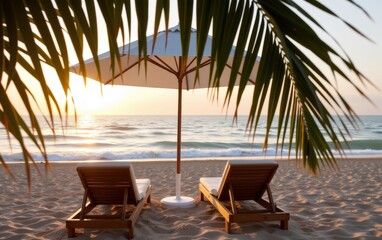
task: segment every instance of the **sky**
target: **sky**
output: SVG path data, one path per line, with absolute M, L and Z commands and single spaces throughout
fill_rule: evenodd
M 356 34 L 341 22 L 325 15 L 313 12 L 325 29 L 335 37 L 355 64 L 380 90 L 371 87 L 363 88 L 375 105 L 367 101 L 346 85 L 340 82 L 338 84 L 339 91 L 345 96 L 358 115 L 382 115 L 382 16 L 380 12 L 382 8 L 382 0 L 362 0 L 356 1 L 371 15 L 372 21 L 359 10 L 351 6 L 344 1 L 335 1 L 327 0 L 322 2 L 333 9 L 335 13 L 350 22 L 372 40 L 372 42 Z M 173 89 L 161 89 L 121 86 L 102 86 L 102 94 L 98 82 L 88 79 L 85 88 L 82 77 L 71 74 L 71 85 L 78 115 L 107 115 L 111 114 L 128 115 L 177 115 L 177 91 Z M 210 115 L 233 114 L 234 101 L 228 109 L 223 106 L 225 89 L 223 88 L 220 93 L 218 100 L 213 100 L 206 90 L 183 91 L 183 115 Z M 244 116 L 248 114 L 251 98 L 251 87 L 248 87 L 238 113 Z M 172 7 L 170 18 L 170 27 L 176 25 L 178 21 L 176 8 Z M 100 53 L 107 51 L 107 44 L 100 45 Z M 57 88 L 57 95 L 62 103 L 65 98 Z M 52 82 L 52 89 L 56 88 L 57 83 Z M 47 76 L 51 72 L 46 68 Z M 74 57 L 72 64 L 77 64 Z M 172 1 L 171 5 L 175 5 L 176 1 Z M 85 54 L 85 59 L 91 56 Z M 149 26 L 150 31 L 153 28 Z

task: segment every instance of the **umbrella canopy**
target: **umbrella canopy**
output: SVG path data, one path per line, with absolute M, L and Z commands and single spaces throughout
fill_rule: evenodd
M 209 81 L 210 67 L 209 67 L 212 42 L 212 38 L 208 37 L 206 43 L 203 57 L 201 63 L 202 68 L 199 69 L 199 80 L 194 84 L 196 69 L 196 44 L 197 40 L 196 29 L 191 29 L 190 44 L 186 68 L 181 72 L 179 68 L 182 57 L 182 51 L 179 25 L 168 29 L 168 37 L 166 40 L 166 32 L 164 31 L 158 33 L 153 51 L 148 50 L 147 63 L 147 72 L 142 65 L 138 64 L 144 60 L 140 54 L 137 41 L 125 45 L 119 48 L 121 56 L 121 69 L 116 65 L 114 71 L 114 77 L 110 67 L 110 53 L 106 52 L 98 56 L 101 68 L 101 77 L 100 79 L 93 59 L 85 60 L 87 77 L 97 80 L 105 84 L 124 85 L 144 87 L 165 88 L 170 88 L 179 89 L 178 79 L 182 76 L 182 89 L 186 89 L 205 88 L 209 87 Z M 230 69 L 235 51 L 233 47 L 230 56 L 227 62 L 226 67 L 220 79 L 220 87 L 228 85 L 230 74 Z M 258 63 L 257 61 L 250 76 L 250 82 L 254 84 L 258 68 Z M 152 47 L 154 39 L 153 35 L 147 37 L 147 46 Z M 79 65 L 72 66 L 71 71 L 80 74 L 80 69 Z
M 198 81 L 195 82 L 196 70 L 196 57 L 197 53 L 196 48 L 197 38 L 196 29 L 191 29 L 190 41 L 190 45 L 187 59 L 182 58 L 182 51 L 180 29 L 179 25 L 169 29 L 167 35 L 165 31 L 159 32 L 156 38 L 155 46 L 153 50 L 148 52 L 146 70 L 143 63 L 144 59 L 139 53 L 138 42 L 133 42 L 119 48 L 121 59 L 121 68 L 117 63 L 113 72 L 110 68 L 111 64 L 110 52 L 106 52 L 98 56 L 100 64 L 101 76 L 99 77 L 94 59 L 89 59 L 85 61 L 86 71 L 86 76 L 97 80 L 105 84 L 122 85 L 158 88 L 171 88 L 178 89 L 178 115 L 177 146 L 176 197 L 174 198 L 177 203 L 186 199 L 180 196 L 181 152 L 181 130 L 182 100 L 182 89 L 186 90 L 200 88 L 208 88 L 209 86 L 212 38 L 208 36 L 199 70 Z M 230 78 L 230 71 L 235 49 L 232 47 L 230 55 L 225 68 L 220 78 L 219 87 L 227 86 Z M 249 78 L 249 82 L 254 84 L 256 77 L 260 58 L 258 58 Z M 79 64 L 71 66 L 71 71 L 81 75 Z M 147 37 L 147 46 L 153 46 L 154 37 L 152 35 Z M 194 205 L 193 204 L 184 204 L 185 207 Z M 239 83 L 239 75 L 236 82 Z M 184 69 L 179 66 L 186 66 Z

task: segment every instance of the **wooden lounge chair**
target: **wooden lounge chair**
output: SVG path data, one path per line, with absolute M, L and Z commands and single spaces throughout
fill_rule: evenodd
M 134 171 L 132 165 L 128 162 L 108 163 L 103 162 L 99 163 L 80 163 L 76 168 L 85 191 L 83 197 L 82 207 L 69 218 L 66 221 L 66 226 L 68 233 L 68 237 L 75 237 L 75 228 L 129 228 L 129 237 L 133 239 L 134 233 L 134 226 L 145 203 L 150 203 L 151 186 L 149 179 L 135 179 Z M 89 213 L 98 205 L 118 205 L 122 206 L 121 214 L 105 214 L 97 215 Z M 135 206 L 132 211 L 129 217 L 126 217 L 128 204 Z
M 273 199 L 270 187 L 270 183 L 278 167 L 277 162 L 266 160 L 231 160 L 227 162 L 222 177 L 200 178 L 199 189 L 201 193 L 201 200 L 203 201 L 205 196 L 211 202 L 225 219 L 225 229 L 227 233 L 231 233 L 231 223 L 236 222 L 269 221 L 280 221 L 281 229 L 288 229 L 289 213 L 286 213 L 276 206 Z M 236 206 L 235 201 L 243 201 L 246 200 L 254 200 L 262 208 L 244 212 Z M 268 201 L 263 198 L 263 194 L 267 191 Z

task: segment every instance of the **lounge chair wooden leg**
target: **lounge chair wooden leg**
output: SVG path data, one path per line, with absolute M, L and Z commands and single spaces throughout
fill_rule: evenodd
M 133 239 L 134 237 L 134 231 L 132 225 L 129 229 L 129 239 Z
M 121 220 L 124 220 L 126 216 L 126 210 L 128 195 L 128 188 L 126 188 L 124 189 L 124 193 L 123 206 L 121 216 Z
M 83 200 L 81 210 L 80 219 L 82 220 L 84 219 L 86 214 L 88 214 L 85 211 L 86 201 L 87 203 L 88 188 L 85 188 L 84 194 L 83 196 Z
M 235 204 L 235 200 L 234 195 L 233 188 L 231 184 L 229 184 L 229 193 L 231 208 L 232 208 L 232 212 L 233 214 L 237 214 L 237 210 Z
M 150 194 L 147 199 L 146 203 L 150 203 L 151 201 L 151 194 Z
M 204 194 L 201 192 L 200 191 L 201 196 L 200 194 L 201 200 L 202 201 L 204 201 Z
M 67 228 L 68 238 L 71 238 L 75 237 L 75 228 Z
M 269 202 L 271 206 L 271 210 L 273 214 L 274 213 L 276 212 L 276 208 L 275 204 L 273 200 L 273 197 L 271 191 L 270 186 L 267 182 L 266 187 L 268 195 Z
M 288 220 L 281 220 L 280 223 L 280 228 L 284 230 L 288 230 Z
M 231 234 L 231 223 L 227 221 L 225 221 L 225 229 L 228 234 Z

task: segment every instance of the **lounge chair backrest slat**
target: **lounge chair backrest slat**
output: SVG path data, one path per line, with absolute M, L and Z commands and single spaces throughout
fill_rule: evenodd
M 235 200 L 256 200 L 261 198 L 266 190 L 266 185 L 270 183 L 278 167 L 277 163 L 273 161 L 241 161 L 235 164 L 235 161 L 228 161 L 223 174 L 221 183 L 219 187 L 217 196 L 219 200 L 225 201 L 229 201 L 229 193 L 228 191 L 230 183 L 233 188 Z
M 126 162 L 127 163 L 85 163 L 77 165 L 77 171 L 81 180 L 83 187 L 88 190 L 88 196 L 90 201 L 95 204 L 121 204 L 123 203 L 125 187 L 128 189 L 128 203 L 133 204 L 137 203 L 138 193 L 133 170 L 132 165 Z

